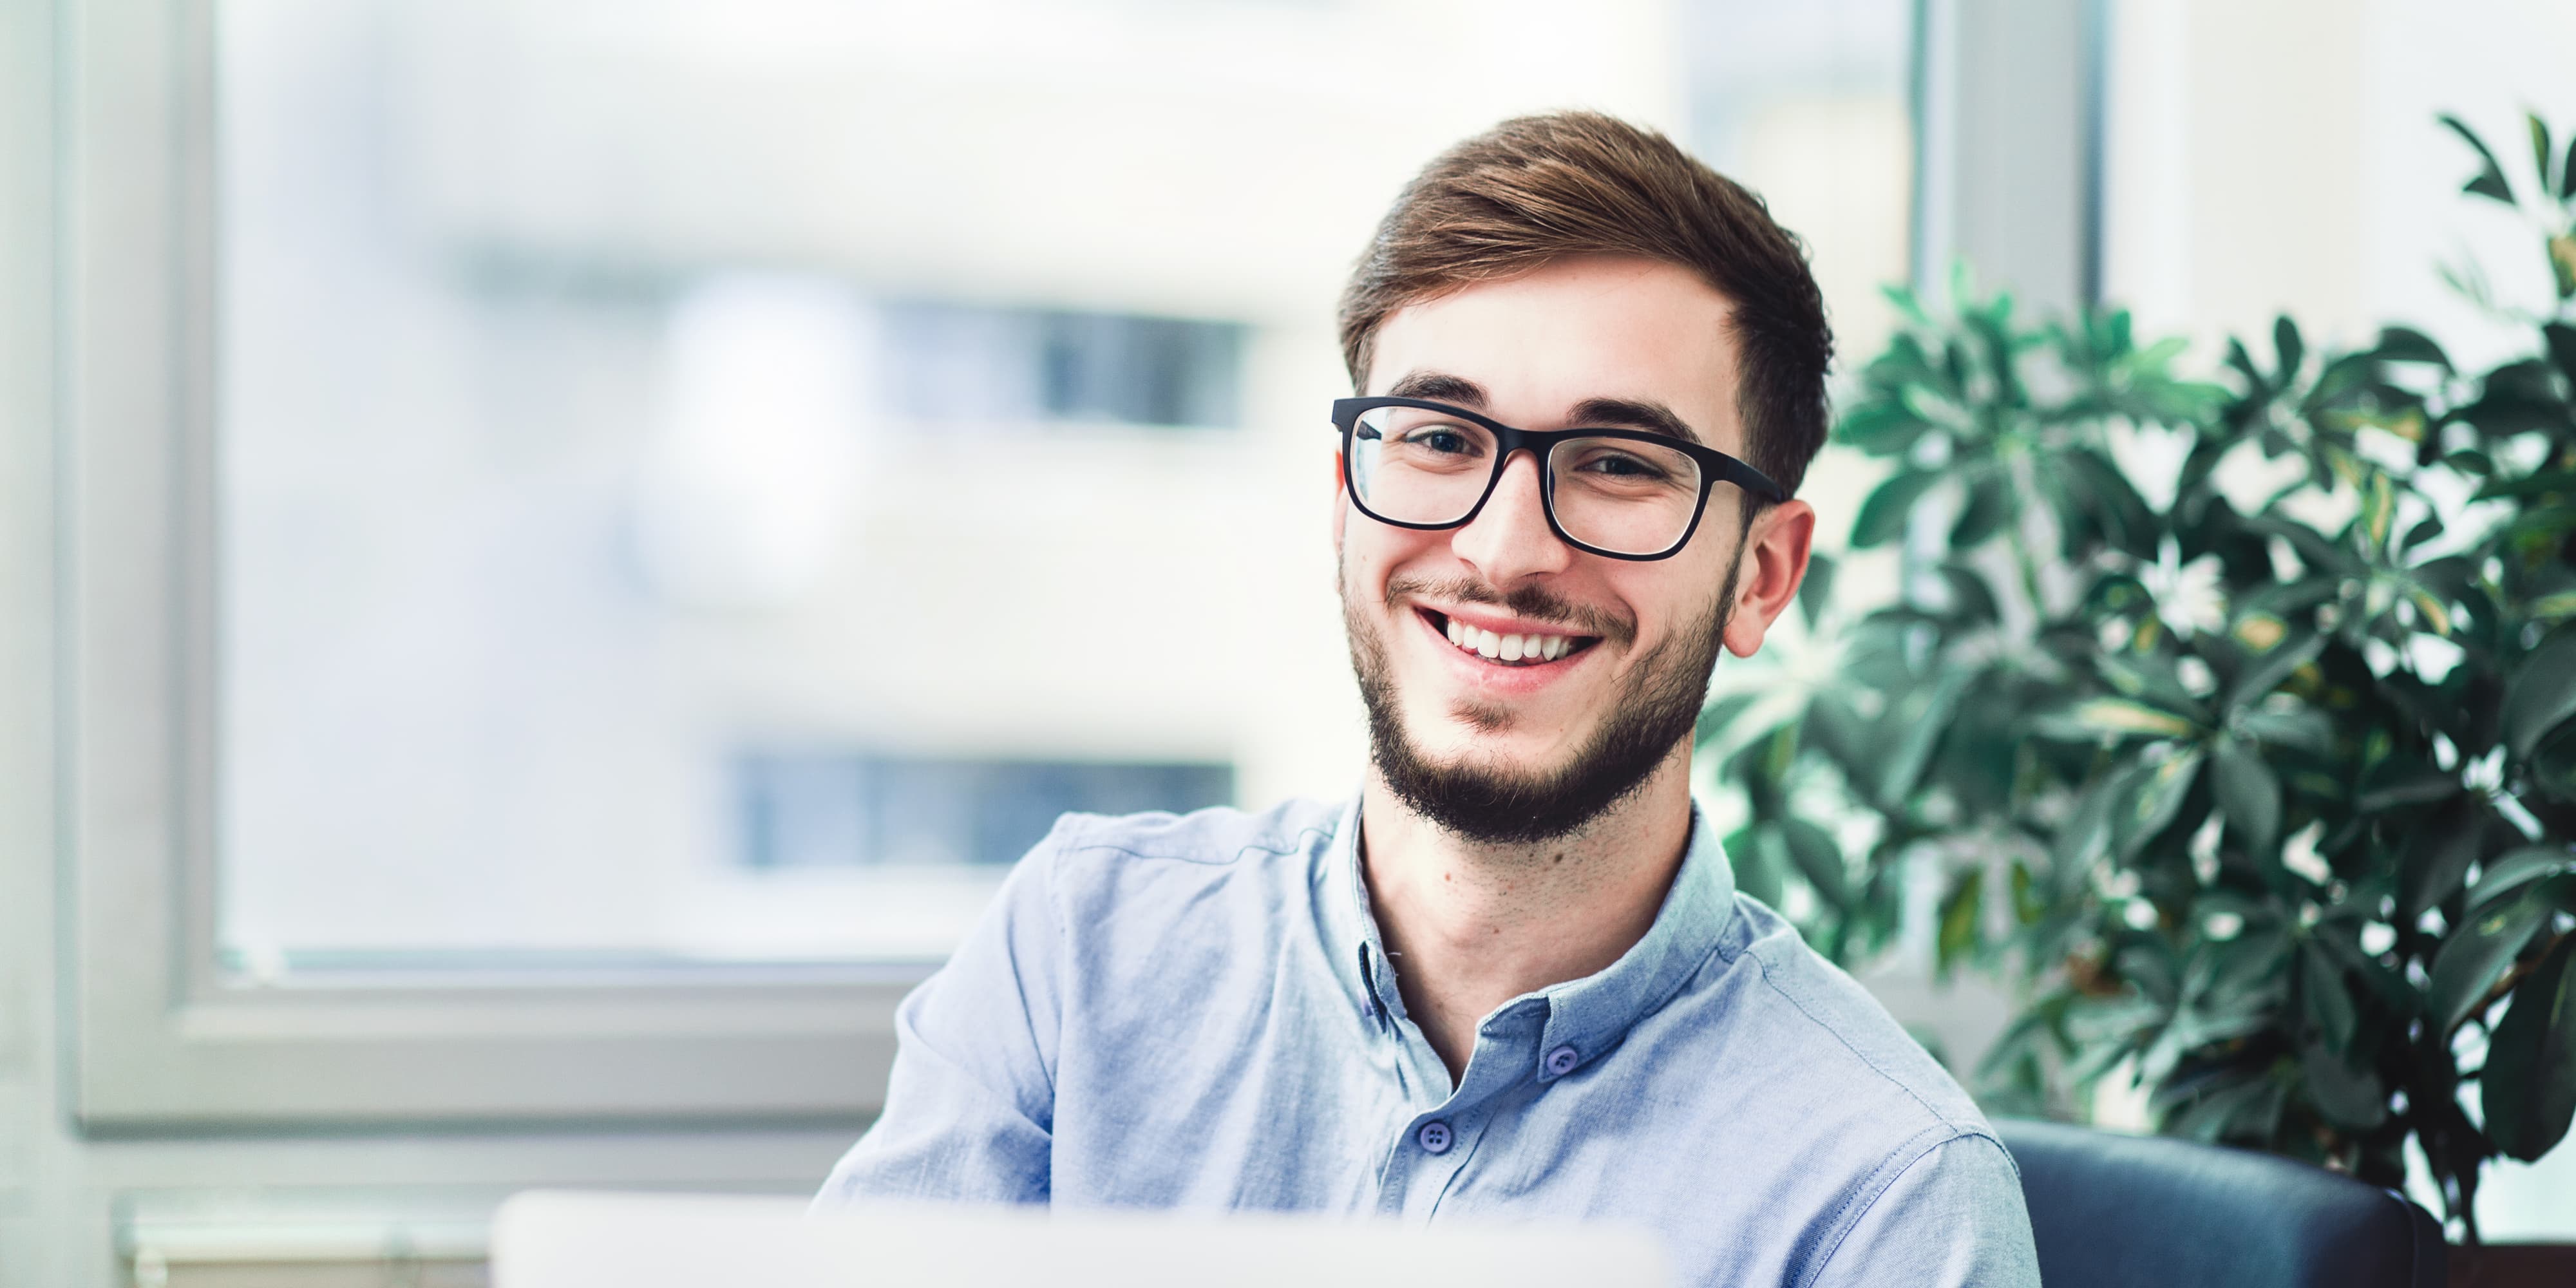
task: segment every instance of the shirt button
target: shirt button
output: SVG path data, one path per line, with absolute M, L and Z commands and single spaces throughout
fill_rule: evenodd
M 1579 1062 L 1579 1055 L 1572 1045 L 1562 1045 L 1547 1053 L 1544 1059 L 1544 1068 L 1550 1076 L 1561 1077 L 1571 1072 Z
M 1444 1122 L 1435 1120 L 1422 1125 L 1417 1134 L 1417 1140 L 1422 1149 L 1428 1153 L 1436 1155 L 1444 1153 L 1451 1147 L 1453 1140 L 1452 1129 Z

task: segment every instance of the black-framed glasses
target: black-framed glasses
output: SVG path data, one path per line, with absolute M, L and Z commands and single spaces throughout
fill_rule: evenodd
M 1545 516 L 1557 537 L 1585 552 L 1626 560 L 1656 560 L 1676 554 L 1694 534 L 1715 483 L 1728 481 L 1762 502 L 1784 501 L 1788 495 L 1777 483 L 1741 460 L 1695 443 L 1645 431 L 1618 428 L 1518 429 L 1449 404 L 1401 397 L 1338 398 L 1332 416 L 1343 439 L 1343 478 L 1360 512 L 1384 524 L 1416 530 L 1452 529 L 1472 521 L 1491 496 L 1511 455 L 1526 449 L 1538 464 Z

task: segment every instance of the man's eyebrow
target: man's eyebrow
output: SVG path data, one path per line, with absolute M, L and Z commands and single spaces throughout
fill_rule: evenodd
M 1586 400 L 1573 408 L 1568 423 L 1572 427 L 1630 428 L 1650 431 L 1697 444 L 1702 444 L 1701 436 L 1669 409 L 1658 403 L 1648 401 L 1605 397 Z
M 1408 374 L 1396 382 L 1389 390 L 1390 396 L 1446 402 L 1480 410 L 1487 405 L 1487 393 L 1481 386 L 1465 378 L 1438 372 L 1416 371 Z

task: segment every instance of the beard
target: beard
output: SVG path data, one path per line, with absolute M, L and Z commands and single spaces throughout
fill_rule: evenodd
M 1531 844 L 1570 836 L 1634 794 L 1697 722 L 1730 613 L 1742 556 L 1740 547 L 1728 566 L 1722 589 L 1700 618 L 1639 658 L 1592 737 L 1563 764 L 1551 769 L 1511 769 L 1470 753 L 1451 764 L 1432 761 L 1405 728 L 1384 640 L 1373 623 L 1354 613 L 1346 583 L 1341 591 L 1353 665 L 1367 711 L 1373 762 L 1396 799 L 1444 830 L 1469 841 L 1490 844 Z M 1390 581 L 1384 603 L 1394 612 L 1405 594 L 1431 594 L 1465 602 L 1493 604 L 1533 620 L 1576 624 L 1607 641 L 1633 641 L 1634 626 L 1564 602 L 1540 587 L 1526 587 L 1506 595 L 1474 580 L 1440 583 L 1398 577 Z M 1509 727 L 1516 714 L 1507 707 L 1463 702 L 1451 714 L 1485 733 Z

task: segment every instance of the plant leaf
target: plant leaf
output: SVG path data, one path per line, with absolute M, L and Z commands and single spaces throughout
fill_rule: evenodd
M 2535 169 L 2545 195 L 2555 187 L 2558 176 L 2553 173 L 2556 159 L 2548 125 L 2535 113 L 2527 113 L 2526 118 L 2533 150 Z
M 2486 196 L 2508 205 L 2514 204 L 2514 199 L 2497 158 L 2480 138 L 2456 116 L 2444 114 L 2437 119 L 2465 140 L 2477 153 L 2483 164 L 2481 172 L 2462 187 L 2464 193 Z
M 2508 1009 L 2493 1031 L 2481 1083 L 2487 1135 L 2505 1155 L 2533 1163 L 2565 1137 L 2576 1116 L 2576 934 L 2562 937 L 2536 970 L 2514 989 Z
M 2402 325 L 2383 328 L 2372 354 L 2383 361 L 2434 364 L 2447 371 L 2452 369 L 2452 363 L 2439 344 L 2420 331 Z
M 1802 612 L 1811 630 L 1820 623 L 1824 611 L 1829 604 L 1834 579 L 1839 567 L 1832 556 L 1819 552 L 1810 554 L 1808 565 L 1798 591 L 1798 599 Z
M 2466 1018 L 2554 909 L 2533 890 L 2495 910 L 2474 917 L 2448 936 L 2435 956 L 2427 989 L 2427 1013 L 2436 1033 L 2447 1035 Z
M 2353 799 L 2356 810 L 2365 814 L 2411 805 L 2427 804 L 2457 795 L 2463 790 L 2457 775 L 2440 769 L 2432 763 L 2394 754 L 2365 772 Z
M 1746 691 L 1715 698 L 1702 709 L 1695 724 L 1694 742 L 1703 744 L 1722 732 L 1765 695 L 1756 691 Z
M 1996 598 L 1985 578 L 1973 565 L 1961 559 L 1944 562 L 1938 570 L 1950 593 L 1949 615 L 1960 620 L 1978 623 L 1993 623 L 1999 619 L 2000 612 Z
M 2576 327 L 2563 322 L 2551 321 L 2542 326 L 2544 344 L 2552 363 L 2566 379 L 2576 383 Z
M 2288 710 L 2251 709 L 2240 712 L 2234 719 L 2234 726 L 2245 736 L 2262 742 L 2324 754 L 2331 749 L 2334 729 L 2331 719 L 2323 713 L 2304 706 Z
M 1904 732 L 1884 764 L 1877 784 L 1879 801 L 1892 804 L 1902 801 L 1913 789 L 1950 722 L 1952 713 L 1971 676 L 1969 672 L 1955 669 L 1944 675 L 1927 701 L 1923 712 Z
M 2245 706 L 2266 696 L 2321 652 L 2327 642 L 2326 636 L 2302 627 L 2256 658 L 2241 672 L 2223 700 L 2223 708 L 2231 709 Z
M 2409 838 L 2400 861 L 2400 920 L 2410 923 L 2459 889 L 2471 864 L 2478 858 L 2484 831 L 2471 800 L 2460 796 L 2426 818 Z
M 2357 1024 L 2357 1007 L 2343 980 L 2343 972 L 2328 953 L 2311 939 L 2300 947 L 2300 986 L 2306 1014 L 2316 1025 L 2320 1039 L 2329 1050 L 2339 1055 L 2349 1052 Z
M 2474 501 L 2576 492 L 2576 470 L 2556 470 L 2517 477 L 2499 478 L 2489 482 L 2470 498 Z
M 1822 828 L 1801 818 L 1784 818 L 1780 826 L 1789 856 L 1799 871 L 1827 904 L 1837 911 L 1847 910 L 1852 902 L 1842 849 Z
M 2174 658 L 2159 654 L 2144 654 L 2122 650 L 2098 654 L 2094 661 L 2103 678 L 2122 696 L 2131 698 L 2204 724 L 2207 713 L 2178 675 Z
M 1934 426 L 1898 401 L 1872 401 L 1855 408 L 1834 428 L 1835 440 L 1873 456 L 1889 456 L 1904 452 Z
M 2082 513 L 2068 515 L 2069 520 L 2082 517 L 2100 525 L 2109 545 L 2144 559 L 2154 557 L 2156 538 L 2153 512 L 2125 475 L 2105 456 L 2088 448 L 2076 447 L 2057 453 L 2054 460 L 2070 485 L 2070 496 Z
M 2576 718 L 2576 629 L 2563 625 L 2544 638 L 2523 663 L 2503 702 L 2505 741 L 2517 757 L 2528 757 L 2544 736 L 2570 718 Z
M 2260 1120 L 2277 1113 L 2283 1085 L 2266 1076 L 2250 1075 L 2221 1088 L 2203 1093 L 2166 1118 L 2159 1126 L 2159 1131 L 2209 1143 L 2236 1138 L 2242 1131 L 2239 1124 L 2247 1119 Z
M 2304 1049 L 2300 1068 L 2304 1086 L 2310 1098 L 2327 1119 L 2350 1130 L 2370 1131 L 2384 1122 L 2387 1115 L 2387 1094 L 2375 1072 L 2353 1069 L 2342 1057 L 2312 1043 Z
M 1908 469 L 1899 471 L 1877 487 L 1864 502 L 1854 523 L 1850 543 L 1853 548 L 1863 549 L 1881 545 L 1902 535 L 1913 505 L 1944 476 L 1936 471 Z
M 1937 964 L 1940 971 L 1945 973 L 1961 959 L 1972 953 L 1977 943 L 1984 869 L 1970 868 L 1940 903 L 1937 945 Z
M 1967 486 L 1966 502 L 1950 535 L 1950 546 L 1955 551 L 1962 551 L 1983 542 L 2001 528 L 2011 512 L 2011 493 L 2004 477 L 1999 471 L 1990 470 L 1977 475 Z
M 2033 727 L 2044 734 L 2079 741 L 2095 740 L 2106 734 L 2186 738 L 2198 732 L 2198 727 L 2187 719 L 2146 704 L 2123 698 L 2103 697 L 2080 701 L 2066 711 L 2034 719 Z
M 2229 827 L 2238 831 L 2247 853 L 2259 857 L 2269 856 L 2277 845 L 2281 815 L 2281 787 L 2277 776 L 2254 750 L 2232 737 L 2221 737 L 2213 742 L 2211 769 L 2216 796 Z
M 2394 485 L 2389 475 L 2383 471 L 2372 470 L 2363 491 L 2364 497 L 2359 519 L 2370 551 L 2385 551 L 2391 536 L 2397 508 L 2397 498 Z
M 2285 387 L 2293 383 L 2304 361 L 2304 344 L 2296 323 L 2287 314 L 2276 316 L 2274 331 L 2275 347 L 2279 365 L 2276 377 L 2280 385 Z
M 2563 848 L 2536 846 L 2512 850 L 2488 862 L 2469 894 L 2467 905 L 2473 914 L 2493 903 L 2499 898 L 2532 882 L 2564 870 L 2576 870 L 2576 853 Z
M 2135 854 L 2144 844 L 2172 824 L 2190 790 L 2206 755 L 2196 748 L 2149 767 L 2125 811 L 2114 818 L 2117 855 L 2124 861 Z
M 2576 731 L 2563 735 L 2544 739 L 2528 762 L 2529 777 L 2540 794 L 2576 803 Z

